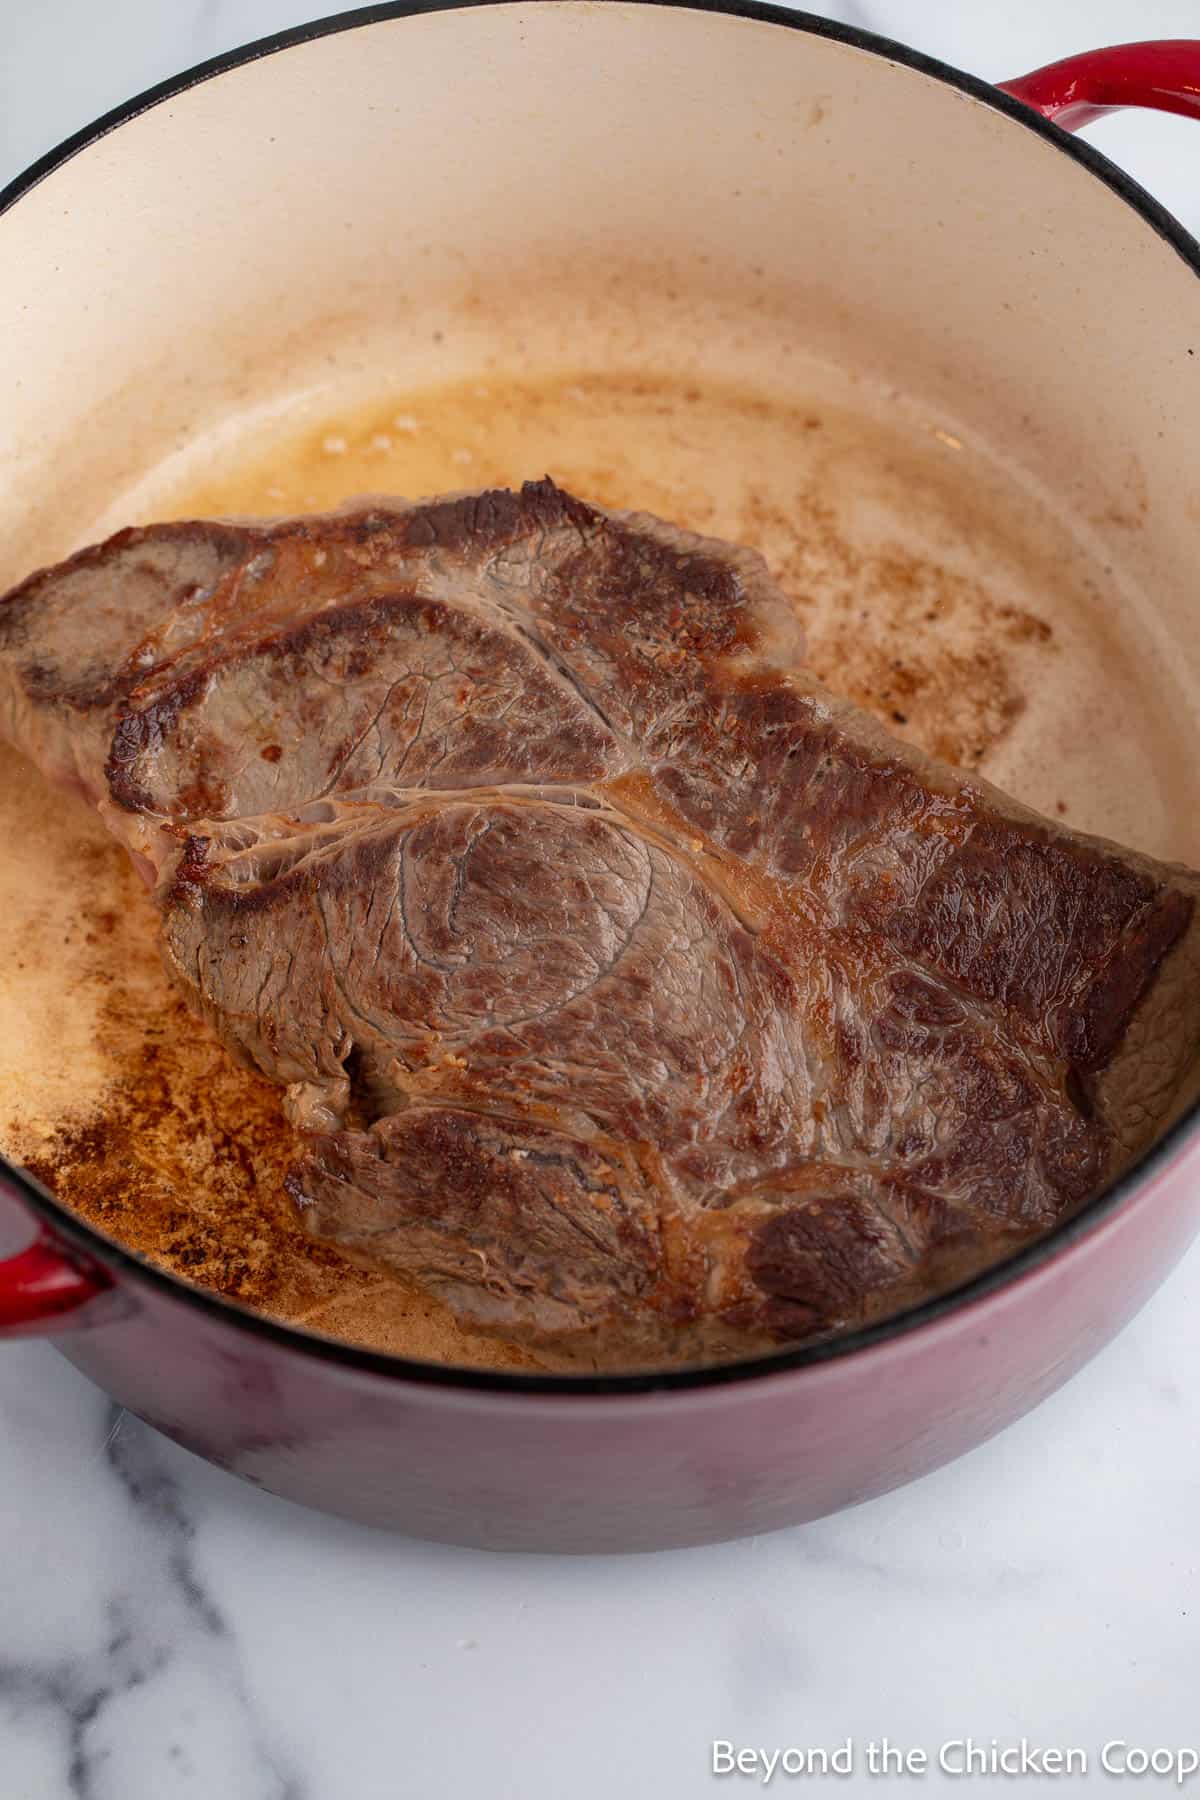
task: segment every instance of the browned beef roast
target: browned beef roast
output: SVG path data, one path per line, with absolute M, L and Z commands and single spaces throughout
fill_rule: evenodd
M 0 605 L 4 729 L 49 771 L 87 792 L 157 883 L 167 967 L 230 1048 L 283 1086 L 286 1112 L 306 1138 L 292 1191 L 315 1233 L 432 1285 L 470 1322 L 612 1358 L 679 1355 L 823 1333 L 907 1300 L 1051 1223 L 1101 1187 L 1161 1124 L 1200 1031 L 1195 875 L 1069 832 L 895 741 L 805 674 L 798 623 L 757 557 L 644 517 L 608 514 L 545 483 L 411 507 L 387 502 L 271 525 L 183 524 L 128 531 L 26 582 Z

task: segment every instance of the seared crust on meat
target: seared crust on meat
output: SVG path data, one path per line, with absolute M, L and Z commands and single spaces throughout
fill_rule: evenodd
M 899 742 L 807 675 L 797 617 L 758 557 L 648 518 L 604 512 L 543 483 L 410 506 L 387 500 L 277 524 L 174 524 L 130 531 L 30 579 L 0 603 L 0 726 L 53 774 L 82 788 L 156 879 L 167 967 L 233 1052 L 277 1081 L 305 1147 L 290 1186 L 313 1231 L 358 1255 L 417 1274 L 472 1323 L 612 1361 L 724 1352 L 828 1332 L 908 1302 L 1037 1233 L 1101 1189 L 1159 1130 L 1200 1037 L 1198 876 L 1070 831 Z

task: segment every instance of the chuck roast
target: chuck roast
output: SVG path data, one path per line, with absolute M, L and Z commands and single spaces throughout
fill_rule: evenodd
M 434 1287 L 469 1323 L 606 1361 L 669 1359 L 827 1334 L 954 1281 L 1091 1197 L 1152 1138 L 1167 1113 L 1200 1031 L 1195 874 L 1071 832 L 898 742 L 806 674 L 798 621 L 755 554 L 580 502 L 547 482 L 424 504 L 362 503 L 329 516 L 264 524 L 175 524 L 128 531 L 28 580 L 0 603 L 0 724 L 44 769 L 86 792 L 155 883 L 167 968 L 231 1051 L 279 1083 L 302 1146 L 291 1189 L 313 1233 Z

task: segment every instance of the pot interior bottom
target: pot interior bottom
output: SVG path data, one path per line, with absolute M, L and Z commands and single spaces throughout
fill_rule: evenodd
M 1157 854 L 1200 862 L 1200 831 L 1177 750 L 1180 729 L 1196 730 L 1196 695 L 1163 694 L 1161 668 L 1147 653 L 1142 598 L 1093 541 L 1086 521 L 1067 518 L 1000 456 L 909 399 L 814 362 L 777 358 L 775 379 L 748 379 L 744 371 L 633 355 L 545 369 L 480 367 L 442 385 L 363 379 L 225 419 L 106 502 L 90 534 L 159 517 L 280 514 L 324 508 L 361 493 L 419 496 L 549 475 L 583 498 L 647 511 L 760 549 L 803 617 L 816 672 L 915 743 L 1000 784 L 1043 811 Z M 440 1304 L 308 1240 L 294 1219 L 281 1182 L 294 1148 L 271 1085 L 235 1067 L 175 999 L 157 960 L 153 907 L 122 855 L 83 806 L 50 791 L 12 752 L 0 755 L 0 833 L 13 851 L 0 871 L 0 1145 L 100 1230 L 182 1276 L 296 1325 L 409 1356 L 491 1366 L 530 1366 L 527 1352 L 460 1330 Z

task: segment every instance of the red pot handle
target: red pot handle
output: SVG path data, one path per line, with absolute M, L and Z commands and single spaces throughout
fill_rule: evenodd
M 111 1277 L 97 1265 L 85 1264 L 45 1228 L 31 1244 L 15 1255 L 0 1262 L 0 1336 L 29 1336 L 57 1332 L 91 1322 L 90 1304 L 111 1291 Z
M 1114 110 L 1126 107 L 1150 108 L 1200 118 L 1200 40 L 1177 39 L 1126 44 L 1104 48 L 1065 59 L 1008 82 L 998 84 L 1002 90 L 1071 132 Z

